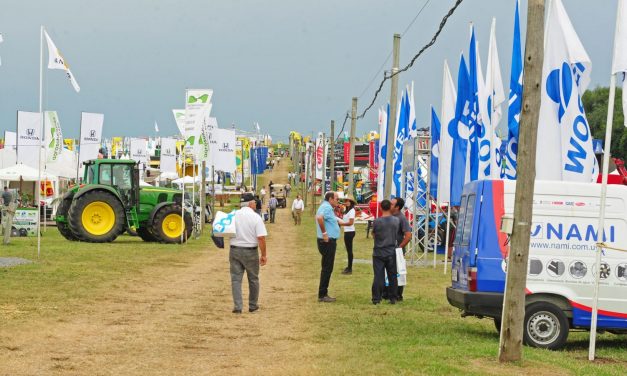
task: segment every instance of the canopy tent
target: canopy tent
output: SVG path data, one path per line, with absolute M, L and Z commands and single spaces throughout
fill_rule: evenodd
M 0 181 L 35 181 L 39 180 L 40 176 L 38 170 L 23 164 L 15 164 L 15 165 L 1 169 L 0 170 Z M 42 171 L 41 174 L 41 180 L 57 181 L 58 177 L 55 175 L 48 172 Z
M 60 177 L 75 179 L 77 174 L 77 157 L 75 153 L 66 149 L 63 149 L 56 162 L 47 162 L 45 153 L 42 153 L 41 159 L 42 175 L 44 174 L 43 170 L 47 171 L 47 175 L 53 175 Z M 9 168 L 17 164 L 16 152 L 10 148 L 0 149 L 0 168 Z

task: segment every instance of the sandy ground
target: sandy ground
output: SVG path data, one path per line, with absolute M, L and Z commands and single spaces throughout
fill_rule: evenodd
M 307 374 L 313 371 L 310 365 L 316 354 L 305 319 L 303 306 L 308 306 L 316 294 L 308 293 L 293 267 L 296 255 L 288 245 L 297 242 L 292 231 L 282 231 L 291 220 L 289 209 L 277 209 L 277 224 L 268 224 L 268 263 L 261 271 L 260 311 L 233 315 L 227 251 L 212 249 L 192 263 L 180 263 L 167 268 L 149 268 L 136 280 L 99 298 L 96 305 L 89 304 L 75 310 L 73 315 L 39 320 L 9 331 L 0 331 L 0 375 L 78 374 L 93 375 L 126 375 L 131 374 L 154 375 L 265 374 Z M 275 183 L 285 183 L 288 163 L 284 162 L 268 175 Z

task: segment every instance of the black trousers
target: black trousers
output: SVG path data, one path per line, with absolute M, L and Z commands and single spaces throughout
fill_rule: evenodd
M 385 289 L 385 272 L 387 272 L 389 287 L 387 290 L 388 294 L 387 298 L 392 301 L 396 301 L 396 293 L 398 286 L 397 280 L 396 257 L 395 255 L 385 257 L 373 256 L 373 267 L 374 277 L 372 287 L 372 301 L 376 303 L 380 302 L 382 298 L 382 294 Z
M 331 276 L 333 270 L 336 250 L 337 242 L 336 244 L 336 239 L 329 238 L 329 242 L 325 242 L 321 239 L 317 240 L 318 249 L 322 257 L 321 260 L 321 267 L 319 288 L 318 297 L 322 298 L 328 295 L 328 288 Z
M 348 260 L 348 264 L 347 269 L 352 270 L 353 260 L 353 240 L 355 236 L 355 232 L 353 231 L 349 231 L 351 232 L 344 232 L 344 241 L 347 252 Z

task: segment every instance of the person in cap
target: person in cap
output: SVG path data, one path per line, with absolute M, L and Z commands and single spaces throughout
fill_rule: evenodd
M 236 212 L 234 219 L 236 233 L 230 242 L 230 251 L 229 255 L 231 282 L 234 307 L 232 313 L 240 314 L 243 308 L 242 287 L 243 275 L 246 271 L 249 287 L 249 312 L 254 312 L 259 309 L 258 300 L 260 287 L 259 278 L 259 268 L 267 263 L 266 249 L 266 241 L 267 231 L 261 217 L 255 212 L 256 202 L 252 193 L 244 193 L 241 197 L 241 209 Z
M 348 263 L 346 268 L 342 272 L 342 274 L 347 275 L 352 274 L 353 254 L 353 242 L 355 235 L 355 228 L 354 223 L 356 215 L 355 204 L 356 206 L 356 201 L 353 196 L 349 194 L 344 198 L 345 202 L 345 208 L 342 219 L 340 223 L 344 230 L 344 243 L 346 248 L 347 254 Z
M 333 269 L 336 250 L 336 242 L 340 235 L 338 217 L 335 216 L 334 209 L 338 204 L 338 196 L 336 192 L 330 191 L 325 194 L 325 198 L 318 209 L 316 215 L 317 244 L 319 252 L 322 256 L 321 263 L 321 268 L 318 298 L 318 302 L 335 302 L 336 299 L 328 295 L 328 287 Z

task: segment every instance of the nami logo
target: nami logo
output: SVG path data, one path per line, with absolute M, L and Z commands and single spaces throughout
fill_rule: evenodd
M 546 82 L 546 89 L 548 97 L 558 105 L 557 114 L 558 122 L 561 127 L 561 132 L 570 135 L 566 153 L 566 159 L 564 165 L 564 170 L 580 174 L 583 174 L 589 158 L 588 154 L 591 142 L 590 131 L 579 92 L 579 86 L 580 80 L 586 68 L 582 63 L 576 63 L 571 65 L 567 62 L 563 62 L 561 68 L 555 69 L 548 74 Z M 565 124 L 561 123 L 565 120 Z

